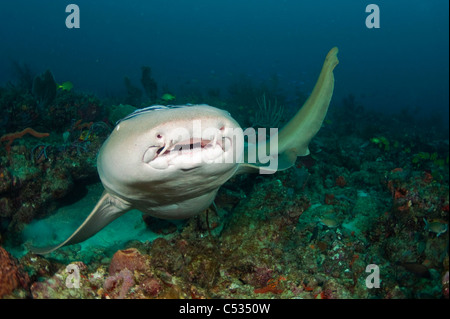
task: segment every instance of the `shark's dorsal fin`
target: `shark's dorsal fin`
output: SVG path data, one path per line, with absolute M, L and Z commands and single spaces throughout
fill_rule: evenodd
M 105 191 L 100 199 L 90 214 L 78 229 L 67 239 L 63 242 L 54 246 L 40 247 L 33 247 L 30 249 L 33 253 L 42 255 L 47 254 L 65 245 L 78 243 L 87 239 L 95 234 L 110 223 L 128 211 L 132 208 L 130 204 L 116 197 Z
M 272 155 L 277 157 L 277 168 L 270 168 L 266 164 L 256 163 L 250 163 L 246 160 L 238 169 L 237 173 L 245 173 L 258 172 L 268 174 L 287 169 L 294 165 L 297 156 L 305 156 L 309 154 L 308 146 L 311 140 L 319 130 L 326 115 L 330 103 L 334 88 L 334 78 L 333 71 L 335 67 L 339 62 L 337 56 L 338 48 L 334 47 L 329 51 L 324 62 L 320 75 L 310 96 L 301 108 L 291 120 L 281 129 L 279 133 L 271 137 L 270 141 L 263 146 L 267 150 L 266 154 L 270 154 L 269 149 L 274 139 L 277 139 L 278 145 L 278 155 Z M 270 157 L 266 157 L 267 163 Z M 249 158 L 246 154 L 245 159 Z

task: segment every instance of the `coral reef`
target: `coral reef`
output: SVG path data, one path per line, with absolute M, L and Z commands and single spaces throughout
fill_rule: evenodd
M 124 299 L 128 292 L 130 288 L 134 286 L 135 282 L 133 278 L 133 273 L 125 267 L 118 273 L 108 277 L 105 281 L 104 286 L 105 291 L 107 291 L 109 296 L 113 295 L 115 299 Z M 112 292 L 113 289 L 119 287 L 118 292 Z
M 127 94 L 125 99 L 125 103 L 131 105 L 138 107 L 139 107 L 141 102 L 142 96 L 142 90 L 137 87 L 133 85 L 129 77 L 124 77 L 124 86 L 125 84 Z
M 39 108 L 43 109 L 45 107 L 55 99 L 57 91 L 57 86 L 53 75 L 50 70 L 46 70 L 43 74 L 35 77 L 33 82 L 32 91 L 33 94 L 37 100 L 39 105 Z
M 132 272 L 137 271 L 141 271 L 145 270 L 146 266 L 146 262 L 145 257 L 141 255 L 139 251 L 135 248 L 128 248 L 130 249 L 121 250 L 117 251 L 113 256 L 109 268 L 109 274 L 115 274 L 123 270 L 123 269 L 127 269 Z
M 107 116 L 108 120 L 109 123 L 114 124 L 118 121 L 123 118 L 129 114 L 133 113 L 136 109 L 136 107 L 129 105 L 120 104 L 118 105 L 112 105 L 112 106 L 108 108 L 107 112 L 108 112 Z
M 5 249 L 0 246 L 0 298 L 4 298 L 7 296 L 12 294 L 15 290 L 20 288 L 25 290 L 15 296 L 17 297 L 23 297 L 27 296 L 26 290 L 30 282 L 28 274 L 24 272 L 22 268 L 16 260 Z
M 36 144 L 36 139 L 25 136 L 26 132 L 37 137 L 45 137 L 48 133 L 39 133 L 30 129 L 26 129 L 20 132 L 6 134 L 1 139 L 7 143 L 0 150 L 0 217 L 3 227 L 21 229 L 24 223 L 28 223 L 37 215 L 55 207 L 57 199 L 61 199 L 68 194 L 76 181 L 83 180 L 96 177 L 96 153 L 109 133 L 109 128 L 106 124 L 92 123 L 88 125 L 69 128 L 69 134 L 65 142 L 62 135 L 53 134 L 45 139 L 46 143 L 40 142 Z
M 150 100 L 150 103 L 154 103 L 156 101 L 157 97 L 157 84 L 155 80 L 151 77 L 151 68 L 147 66 L 144 66 L 140 69 L 142 70 L 141 83 L 147 96 Z
M 24 135 L 29 134 L 37 138 L 41 138 L 49 136 L 49 133 L 40 133 L 31 128 L 27 128 L 19 132 L 12 133 L 6 134 L 0 137 L 0 142 L 4 142 L 7 141 L 5 148 L 9 154 L 11 146 L 12 145 L 13 141 L 24 136 Z
M 32 284 L 30 288 L 33 298 L 40 299 L 69 299 L 92 298 L 97 297 L 95 281 L 96 277 L 92 275 L 91 278 L 86 277 L 87 267 L 83 262 L 75 262 L 71 264 L 74 267 L 63 267 L 56 272 L 53 276 L 44 281 L 37 281 Z M 69 268 L 75 268 L 78 272 L 76 276 Z M 71 285 L 73 280 L 77 285 Z
M 257 99 L 258 109 L 253 120 L 251 127 L 256 128 L 276 128 L 281 127 L 281 122 L 283 115 L 284 110 L 282 106 L 278 105 L 277 101 L 272 102 L 271 100 L 267 101 L 264 93 L 261 99 Z
M 275 298 L 328 299 L 351 298 L 448 298 L 448 247 L 449 193 L 448 134 L 417 125 L 408 117 L 384 115 L 367 110 L 351 95 L 332 108 L 321 130 L 310 146 L 312 155 L 298 159 L 294 168 L 272 175 L 237 175 L 220 189 L 215 201 L 217 209 L 209 209 L 197 216 L 177 224 L 145 216 L 142 222 L 159 237 L 150 241 L 115 242 L 117 238 L 111 238 L 106 247 L 98 244 L 83 248 L 78 244 L 63 248 L 47 256 L 37 256 L 25 251 L 29 243 L 24 243 L 21 231 L 27 223 L 50 214 L 65 201 L 81 195 L 74 192 L 89 183 L 97 182 L 96 154 L 115 122 L 135 110 L 134 106 L 101 101 L 93 95 L 58 89 L 53 99 L 37 98 L 25 90 L 14 88 L 0 88 L 1 148 L 0 153 L 0 298 L 132 298 Z M 209 94 L 216 105 L 236 113 L 239 122 L 248 124 L 257 117 L 258 105 L 255 97 L 267 92 L 267 101 L 279 101 L 287 114 L 291 108 L 280 96 L 276 83 L 257 87 L 244 79 L 230 87 L 230 97 L 224 101 L 216 91 Z M 368 264 L 380 267 L 380 288 L 369 288 L 366 284 Z M 142 69 L 142 85 L 152 102 L 156 89 L 148 78 L 151 70 Z M 25 133 L 34 133 L 26 127 L 32 127 L 38 132 L 47 132 L 51 135 L 40 139 Z M 193 97 L 177 96 L 177 101 L 191 101 Z M 142 97 L 130 91 L 138 106 Z M 10 255 L 21 248 L 24 253 L 15 258 Z M 49 101 L 44 109 L 40 104 L 41 100 Z
M 442 293 L 444 297 L 444 298 L 449 299 L 449 272 L 448 269 L 444 275 L 443 274 L 442 281 Z
M 88 122 L 96 122 L 104 120 L 104 107 L 99 99 L 93 95 L 87 94 L 82 94 L 72 91 L 59 90 L 55 99 L 46 107 L 44 111 L 40 112 L 41 123 L 52 130 L 61 133 L 73 126 L 77 121 Z

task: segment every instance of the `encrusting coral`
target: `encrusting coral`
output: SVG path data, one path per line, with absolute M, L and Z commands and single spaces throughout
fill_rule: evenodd
M 6 295 L 11 294 L 15 289 L 20 288 L 26 288 L 30 281 L 27 273 L 22 271 L 22 269 L 16 261 L 4 248 L 0 247 L 0 298 L 2 298 Z
M 146 266 L 146 259 L 137 249 L 133 248 L 122 250 L 117 251 L 113 256 L 110 264 L 109 271 L 110 274 L 115 274 L 119 272 L 124 269 L 127 269 L 131 271 L 141 271 L 145 270 Z

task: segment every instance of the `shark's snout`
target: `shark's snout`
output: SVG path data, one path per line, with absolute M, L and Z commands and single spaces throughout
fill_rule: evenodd
M 185 127 L 177 127 L 162 133 L 157 134 L 157 143 L 148 147 L 143 156 L 142 161 L 147 164 L 156 169 L 165 169 L 173 165 L 177 165 L 182 169 L 193 168 L 189 165 L 194 165 L 198 166 L 205 163 L 224 162 L 225 155 L 233 150 L 233 138 L 228 132 L 233 131 L 232 127 L 227 127 L 220 122 L 212 124 L 206 121 L 207 127 L 201 126 L 201 121 L 192 121 L 192 129 Z

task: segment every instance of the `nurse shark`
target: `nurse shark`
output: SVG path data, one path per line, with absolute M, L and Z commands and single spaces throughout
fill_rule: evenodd
M 212 204 L 219 189 L 223 184 L 236 174 L 247 173 L 272 173 L 290 168 L 298 156 L 305 156 L 309 154 L 308 144 L 319 130 L 326 115 L 334 88 L 334 78 L 333 71 L 338 62 L 337 56 L 338 50 L 335 46 L 328 53 L 317 81 L 311 94 L 304 104 L 289 122 L 265 143 L 245 144 L 241 127 L 226 111 L 207 105 L 153 106 L 137 110 L 118 122 L 113 131 L 101 147 L 97 159 L 97 169 L 105 191 L 90 214 L 71 236 L 61 243 L 50 247 L 34 247 L 30 250 L 37 254 L 47 254 L 63 246 L 82 242 L 95 234 L 110 223 L 132 209 L 137 209 L 145 214 L 164 219 L 185 219 L 202 212 Z M 259 155 L 257 160 L 255 154 Z

